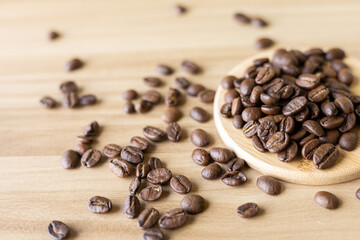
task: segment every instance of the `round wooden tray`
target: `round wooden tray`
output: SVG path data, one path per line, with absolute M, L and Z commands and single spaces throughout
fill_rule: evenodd
M 255 150 L 250 139 L 245 137 L 241 129 L 236 129 L 232 124 L 232 119 L 227 119 L 222 117 L 219 112 L 221 107 L 224 103 L 224 97 L 226 90 L 219 86 L 217 90 L 214 102 L 214 120 L 218 132 L 225 145 L 234 151 L 238 157 L 244 158 L 250 167 L 255 169 L 263 174 L 269 175 L 285 181 L 299 184 L 312 185 L 324 185 L 340 183 L 360 178 L 360 150 L 359 143 L 355 150 L 350 152 L 344 151 L 338 146 L 340 153 L 339 159 L 333 167 L 329 169 L 323 170 L 316 169 L 312 161 L 303 159 L 300 156 L 288 163 L 281 162 L 277 157 L 277 154 L 267 153 L 262 153 Z M 254 59 L 262 57 L 273 57 L 274 49 L 254 56 L 243 61 L 227 74 L 239 77 L 242 76 L 247 67 L 251 65 Z M 354 76 L 360 76 L 360 61 L 354 58 L 347 57 L 344 61 L 349 65 L 353 72 Z M 355 79 L 351 86 L 352 93 L 360 94 L 360 79 Z M 355 131 L 358 136 L 359 134 L 358 126 Z

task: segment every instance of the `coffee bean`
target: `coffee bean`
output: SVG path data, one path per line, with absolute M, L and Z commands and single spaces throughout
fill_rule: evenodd
M 232 104 L 230 103 L 226 103 L 224 104 L 223 104 L 220 110 L 220 114 L 225 118 L 231 118 L 232 116 Z
M 49 225 L 48 226 L 48 232 L 49 234 L 53 239 L 60 240 L 67 238 L 67 237 L 69 234 L 69 230 L 68 226 L 64 223 L 60 221 L 51 221 Z
M 82 106 L 93 105 L 97 102 L 97 98 L 96 96 L 92 94 L 87 94 L 89 95 L 84 95 L 79 98 L 79 104 Z
M 291 135 L 290 139 L 297 142 L 298 141 L 299 141 L 305 137 L 307 133 L 307 131 L 306 130 L 301 128 L 301 129 Z
M 55 108 L 57 105 L 58 104 L 56 100 L 51 97 L 47 96 L 44 97 L 40 99 L 40 104 L 45 107 L 48 108 Z
M 72 59 L 65 64 L 64 69 L 65 71 L 70 72 L 68 71 L 72 71 L 82 68 L 84 66 L 84 62 L 81 60 L 77 58 L 73 58 L 75 59 Z
M 242 184 L 246 182 L 247 180 L 246 176 L 242 173 L 238 171 L 234 171 L 226 173 L 221 177 L 222 182 L 226 184 L 226 185 L 233 186 L 237 186 Z
M 150 126 L 146 126 L 143 130 L 143 132 L 144 136 L 150 140 L 155 142 L 159 142 L 164 140 L 166 136 L 166 133 L 162 130 L 158 128 Z
M 138 148 L 143 151 L 146 151 L 148 148 L 150 144 L 148 140 L 144 138 L 137 136 L 133 136 L 135 137 L 132 137 L 130 141 L 130 145 Z
M 294 116 L 295 121 L 296 121 L 301 123 L 308 119 L 309 113 L 309 111 L 307 107 L 306 106 L 303 110 Z
M 344 68 L 340 70 L 339 69 L 338 76 L 338 80 L 343 83 L 347 85 L 349 85 L 353 82 L 354 78 L 353 74 L 352 73 L 349 69 L 345 68 Z
M 321 102 L 326 99 L 326 98 L 329 94 L 329 90 L 326 86 L 322 85 L 319 85 L 319 86 L 315 88 L 310 91 L 309 91 L 308 95 L 308 99 L 310 102 L 314 102 L 316 103 Z
M 105 146 L 102 152 L 103 154 L 104 155 L 109 158 L 114 158 L 120 155 L 121 151 L 122 150 L 120 146 L 115 144 L 109 144 Z
M 268 141 L 266 143 L 266 147 L 269 151 L 273 153 L 277 153 L 281 151 L 286 148 L 290 140 L 290 138 L 287 133 L 286 133 L 279 131 L 270 137 Z
M 259 17 L 255 17 L 257 18 L 252 18 L 251 21 L 251 25 L 255 27 L 266 27 L 268 24 L 265 20 Z
M 141 179 L 146 178 L 148 173 L 150 170 L 150 166 L 147 164 L 143 163 L 139 163 L 136 167 L 136 177 L 140 178 Z
M 157 169 L 158 168 L 162 168 L 162 163 L 160 159 L 156 157 L 150 157 L 150 159 L 148 161 L 148 165 L 149 165 L 151 170 Z
M 222 163 L 227 163 L 234 158 L 234 153 L 230 150 L 226 148 L 221 148 L 217 147 L 215 148 L 211 148 L 209 152 L 212 159 L 217 162 Z
M 177 77 L 175 82 L 177 86 L 183 89 L 187 89 L 190 85 L 189 79 L 188 81 L 186 78 L 182 77 Z
M 104 197 L 99 196 L 95 196 L 90 199 L 88 204 L 88 208 L 91 212 L 99 214 L 108 213 L 112 208 L 112 201 Z
M 159 211 L 154 208 L 150 207 L 148 207 L 141 212 L 138 218 L 138 225 L 140 229 L 148 229 L 152 227 L 158 222 L 159 216 L 160 216 Z
M 260 95 L 260 99 L 264 104 L 269 105 L 273 105 L 277 104 L 280 100 L 280 99 L 279 95 L 275 94 L 271 94 L 261 93 Z
M 274 41 L 272 39 L 268 38 L 264 38 L 266 37 L 257 39 L 254 45 L 255 48 L 258 49 L 264 49 L 270 47 L 274 44 Z
M 260 99 L 260 96 L 262 92 L 263 94 L 263 90 L 261 86 L 255 86 L 252 90 L 250 96 L 250 102 L 255 104 L 259 103 Z
M 239 97 L 237 98 L 235 98 L 231 104 L 231 116 L 235 116 L 241 114 L 243 107 L 241 100 L 241 98 Z M 223 111 L 223 110 L 222 108 L 221 112 L 227 112 L 227 110 Z
M 328 209 L 335 209 L 338 207 L 339 203 L 339 201 L 337 197 L 331 193 L 329 192 L 324 191 L 320 191 L 316 193 L 314 197 L 315 202 L 321 206 Z
M 192 143 L 196 146 L 201 147 L 207 146 L 210 142 L 210 138 L 207 132 L 201 129 L 195 129 L 191 134 L 191 139 Z
M 131 182 L 129 186 L 129 192 L 131 195 L 135 195 L 140 187 L 141 185 L 141 179 L 137 177 L 135 177 Z
M 234 19 L 238 22 L 243 24 L 247 24 L 250 23 L 251 19 L 251 18 L 246 15 L 242 13 L 235 13 L 234 15 Z
M 294 91 L 294 87 L 291 85 L 287 85 L 283 87 L 278 91 L 278 93 L 281 99 L 288 99 L 293 95 Z
M 180 5 L 176 5 L 174 8 L 174 10 L 175 14 L 180 15 L 184 14 L 185 12 L 186 14 L 187 8 L 184 6 Z
M 190 116 L 195 120 L 199 122 L 207 122 L 210 118 L 210 116 L 208 112 L 202 108 L 198 107 L 195 107 L 190 110 Z
M 201 91 L 205 90 L 205 87 L 203 85 L 199 84 L 190 84 L 186 90 L 188 95 L 196 97 Z
M 63 168 L 67 169 L 71 169 L 76 167 L 78 165 L 79 161 L 79 157 L 78 153 L 72 150 L 68 150 L 64 152 L 61 158 L 61 161 Z
M 116 159 L 111 159 L 111 161 L 109 163 L 109 167 L 110 169 L 116 176 L 121 178 L 131 176 L 133 171 L 133 166 L 128 162 L 124 160 L 119 158 L 114 158 Z
M 186 194 L 190 192 L 192 187 L 192 185 L 190 181 L 186 176 L 180 175 L 176 175 L 170 179 L 170 185 L 173 190 L 178 193 L 182 194 Z
M 257 107 L 247 107 L 249 108 L 245 108 L 242 112 L 242 118 L 245 122 L 254 121 L 255 121 L 262 117 L 262 113 L 261 108 Z
M 344 120 L 344 118 L 340 116 L 337 116 L 333 117 L 325 117 L 319 120 L 321 121 L 319 122 L 322 127 L 328 129 L 334 129 L 339 127 L 343 124 Z
M 161 228 L 170 229 L 175 229 L 180 227 L 184 225 L 187 219 L 187 215 L 185 211 L 184 210 L 180 208 L 175 208 L 177 209 L 173 209 L 166 213 L 161 216 L 159 220 L 159 225 Z
M 204 198 L 199 195 L 192 194 L 194 195 L 188 195 L 186 196 L 182 199 L 180 204 L 182 209 L 187 213 L 190 214 L 197 214 L 203 212 L 205 207 L 205 202 Z
M 255 134 L 252 138 L 252 143 L 255 149 L 261 152 L 266 152 L 267 150 L 265 146 L 265 143 L 256 135 Z
M 211 162 L 211 158 L 209 153 L 205 150 L 200 148 L 196 148 L 192 153 L 192 158 L 195 163 L 201 166 L 205 166 L 209 164 Z
M 148 173 L 147 178 L 148 182 L 149 182 L 153 184 L 165 184 L 169 181 L 172 176 L 172 175 L 171 171 L 165 168 L 157 168 L 152 170 Z
M 319 146 L 314 153 L 313 157 L 313 161 L 315 165 L 318 169 L 324 169 L 332 167 L 335 163 L 337 159 L 339 156 L 339 152 L 337 148 L 332 144 L 328 143 L 326 143 Z
M 74 147 L 75 152 L 76 152 L 81 156 L 83 156 L 85 152 L 89 150 L 90 148 L 91 150 L 91 146 L 87 144 L 79 143 Z
M 143 236 L 143 240 L 161 240 L 163 239 L 163 235 L 161 231 L 157 229 L 146 229 L 144 232 Z
M 263 121 L 259 126 L 257 129 L 257 135 L 263 142 L 267 142 L 271 136 L 272 136 L 278 131 L 278 127 L 276 123 L 273 121 Z
M 171 122 L 167 127 L 166 131 L 167 135 L 167 138 L 171 141 L 176 142 L 180 141 L 182 134 L 182 130 L 179 124 L 175 122 Z
M 305 97 L 301 96 L 294 98 L 283 107 L 282 113 L 286 116 L 292 116 L 300 112 L 305 108 L 307 104 L 307 100 Z
M 156 77 L 146 77 L 144 78 L 143 79 L 144 83 L 149 86 L 152 87 L 157 87 L 161 85 L 162 84 L 162 80 L 160 78 Z
M 146 92 L 142 95 L 141 100 L 142 98 L 142 100 L 152 104 L 155 105 L 161 102 L 162 97 L 160 93 L 154 90 L 151 90 Z
M 166 108 L 162 114 L 161 118 L 165 123 L 169 123 L 178 121 L 182 116 L 182 113 L 178 108 L 174 107 L 168 107 L 170 108 Z
M 134 90 L 132 89 L 128 89 L 130 90 L 125 91 L 122 96 L 124 100 L 128 100 L 128 101 L 136 99 L 138 97 L 138 93 Z
M 331 68 L 337 72 L 344 68 L 349 68 L 348 65 L 343 62 L 343 61 L 336 59 L 337 60 L 332 60 L 330 63 Z
M 359 188 L 356 193 L 356 196 L 359 200 L 360 198 L 360 188 Z
M 227 170 L 230 172 L 235 171 L 239 171 L 245 166 L 245 162 L 244 159 L 239 158 L 235 158 L 231 160 L 227 163 Z
M 208 103 L 212 103 L 214 100 L 215 95 L 215 91 L 213 90 L 212 90 L 207 89 L 203 90 L 197 94 L 197 96 L 200 100 L 201 102 Z
M 326 53 L 326 58 L 327 60 L 342 59 L 345 57 L 345 53 L 342 49 L 338 48 L 331 48 L 333 49 L 329 49 Z
M 165 96 L 165 104 L 169 107 L 173 107 L 177 106 L 180 102 L 181 98 L 181 93 L 178 89 L 174 88 L 169 88 L 169 89 L 166 95 Z
M 161 185 L 152 185 L 145 188 L 140 191 L 139 196 L 142 200 L 147 201 L 154 201 L 160 198 L 162 194 L 162 190 L 163 192 Z
M 100 161 L 101 157 L 102 156 L 100 151 L 93 149 L 89 149 L 89 150 L 85 152 L 81 158 L 81 164 L 84 166 L 89 167 L 89 168 L 94 166 Z
M 78 88 L 75 82 L 73 81 L 67 81 L 62 83 L 61 82 L 60 88 L 59 86 L 61 92 L 64 94 L 70 93 L 73 92 L 77 92 L 78 90 Z
M 241 83 L 239 88 L 240 90 L 240 95 L 243 96 L 250 96 L 251 93 L 253 89 L 256 85 L 255 80 L 251 78 L 245 78 Z M 237 96 L 235 97 L 238 97 L 238 92 L 235 90 L 231 92 L 237 93 Z
M 258 205 L 256 203 L 252 203 L 250 202 L 239 206 L 237 209 L 237 214 L 244 218 L 249 218 L 253 217 L 258 214 L 259 209 Z
M 139 148 L 132 146 L 125 146 L 121 151 L 121 158 L 125 160 L 130 163 L 137 164 L 143 161 L 144 157 L 144 156 L 143 152 Z
M 152 104 L 149 102 L 142 100 L 138 102 L 137 102 L 134 107 L 136 112 L 139 113 L 145 113 L 151 110 L 152 108 Z
M 158 72 L 160 74 L 166 75 L 170 75 L 175 71 L 169 66 L 164 64 L 160 64 L 158 65 L 157 65 L 155 69 L 157 73 Z
M 229 75 L 227 76 L 226 76 L 222 79 L 221 84 L 221 86 L 225 89 L 233 89 L 234 87 L 234 82 L 237 78 L 235 76 Z
M 255 82 L 260 85 L 262 85 L 270 81 L 275 76 L 275 72 L 273 68 L 269 67 L 261 67 L 255 79 Z
M 302 139 L 301 140 L 299 144 L 301 148 L 302 147 L 308 142 L 311 140 L 315 139 L 317 137 L 313 134 L 311 134 L 307 136 Z
M 354 128 L 356 124 L 356 115 L 354 113 L 350 113 L 352 114 L 349 114 L 345 116 L 343 124 L 339 127 L 340 132 L 347 132 Z
M 339 146 L 343 149 L 347 151 L 352 151 L 356 148 L 358 140 L 358 136 L 354 133 L 353 132 L 343 133 L 339 140 Z
M 70 108 L 74 108 L 78 105 L 79 101 L 78 97 L 76 92 L 69 92 L 71 93 L 66 93 L 63 98 L 63 105 L 66 107 Z
M 124 104 L 123 109 L 123 110 L 125 113 L 132 114 L 130 113 L 135 113 L 136 109 L 135 111 L 135 106 L 132 102 L 128 101 Z
M 56 31 L 50 31 L 48 34 L 47 38 L 49 39 L 47 40 L 53 41 L 51 40 L 55 40 L 57 39 L 61 36 L 60 33 L 59 33 Z
M 281 122 L 280 123 L 280 131 L 282 131 L 289 134 L 293 132 L 295 127 L 295 123 L 294 119 L 290 116 L 283 118 Z
M 257 129 L 259 125 L 260 124 L 256 121 L 250 121 L 246 123 L 243 128 L 243 132 L 245 136 L 249 138 L 257 134 Z
M 354 106 L 350 99 L 346 97 L 339 97 L 334 100 L 334 102 L 335 106 L 344 113 L 346 114 L 350 114 L 350 113 L 354 112 Z
M 331 129 L 333 130 L 328 130 L 324 133 L 326 133 L 325 136 L 319 138 L 319 139 L 321 142 L 322 143 L 331 143 L 335 145 L 337 144 L 340 137 L 340 133 L 338 129 Z
M 274 115 L 280 113 L 281 113 L 281 107 L 272 105 L 262 105 L 261 107 L 261 111 L 265 114 L 270 115 Z
M 201 68 L 195 63 L 191 61 L 187 60 L 186 60 L 181 63 L 181 65 L 182 69 L 187 72 L 193 74 L 197 74 L 201 72 Z
M 233 119 L 233 126 L 237 129 L 239 129 L 243 127 L 244 123 L 244 122 L 241 115 L 235 115 Z
M 313 156 L 318 147 L 321 145 L 321 141 L 318 139 L 314 139 L 309 141 L 302 147 L 301 153 L 303 157 L 304 158 L 309 160 L 313 159 Z
M 262 176 L 257 179 L 257 187 L 265 193 L 271 195 L 276 195 L 280 193 L 281 191 L 281 185 L 279 181 L 272 177 L 268 176 Z
M 291 140 L 288 146 L 285 150 L 282 151 L 277 154 L 279 160 L 283 162 L 289 162 L 293 160 L 296 156 L 298 152 L 298 146 L 296 142 Z
M 100 130 L 100 126 L 97 121 L 94 121 L 90 123 L 84 128 L 83 133 L 84 136 L 88 137 L 91 136 L 89 137 L 96 136 L 98 134 Z
M 311 89 L 316 87 L 320 82 L 320 80 L 316 75 L 310 74 L 301 74 L 296 80 L 296 84 L 300 87 L 307 89 Z
M 337 115 L 338 114 L 338 110 L 333 102 L 326 102 L 324 101 L 321 105 L 322 112 L 327 116 L 329 117 L 333 117 Z
M 202 170 L 201 174 L 203 178 L 208 180 L 212 180 L 216 179 L 220 177 L 222 173 L 222 168 L 216 163 L 212 163 L 208 165 Z
M 307 107 L 309 110 L 308 118 L 311 119 L 316 119 L 318 118 L 320 114 L 320 110 L 317 104 L 310 102 L 308 102 Z
M 310 133 L 315 135 L 319 137 L 326 135 L 324 130 L 319 123 L 313 120 L 306 120 L 302 125 L 302 127 Z
M 129 195 L 125 200 L 123 208 L 123 212 L 125 216 L 126 217 L 132 219 L 136 218 L 140 213 L 140 212 L 141 205 L 139 199 L 134 195 Z

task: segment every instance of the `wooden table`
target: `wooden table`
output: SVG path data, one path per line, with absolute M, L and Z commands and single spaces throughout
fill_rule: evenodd
M 158 106 L 149 113 L 129 116 L 123 113 L 121 95 L 127 88 L 136 88 L 140 93 L 150 89 L 142 83 L 142 77 L 155 74 L 154 67 L 159 63 L 168 63 L 177 70 L 173 76 L 163 78 L 166 83 L 158 90 L 165 93 L 168 87 L 173 86 L 175 76 L 186 75 L 194 82 L 201 83 L 215 90 L 222 76 L 241 60 L 257 52 L 253 47 L 254 40 L 262 36 L 269 36 L 277 42 L 277 46 L 322 46 L 326 47 L 340 46 L 346 49 L 347 53 L 360 58 L 360 1 L 323 1 L 306 0 L 300 1 L 239 1 L 189 0 L 180 1 L 190 9 L 185 16 L 174 16 L 172 9 L 176 1 L 144 0 L 130 1 L 110 0 L 106 1 L 82 0 L 34 0 L 28 1 L 2 0 L 0 15 L 0 28 L 2 35 L 0 39 L 0 147 L 0 206 L 0 239 L 50 239 L 46 229 L 49 222 L 55 219 L 63 221 L 71 227 L 73 239 L 141 239 L 142 233 L 137 226 L 136 220 L 128 220 L 122 213 L 123 202 L 128 193 L 128 185 L 131 179 L 119 179 L 110 172 L 107 161 L 92 169 L 79 168 L 72 170 L 63 170 L 60 164 L 60 156 L 65 150 L 75 147 L 77 137 L 88 122 L 96 119 L 104 128 L 94 147 L 101 149 L 106 143 L 115 143 L 126 146 L 133 135 L 142 135 L 142 129 L 146 124 L 163 128 L 167 126 L 159 119 L 165 105 Z M 159 144 L 145 157 L 158 156 L 174 174 L 183 174 L 189 177 L 193 183 L 192 193 L 201 194 L 208 202 L 205 213 L 190 217 L 186 226 L 177 230 L 164 232 L 168 239 L 360 239 L 359 211 L 360 201 L 355 198 L 355 192 L 360 186 L 360 180 L 337 185 L 320 187 L 283 183 L 283 192 L 277 196 L 268 196 L 255 187 L 256 179 L 260 174 L 252 170 L 245 171 L 250 181 L 239 187 L 228 187 L 220 181 L 205 181 L 200 174 L 202 168 L 192 162 L 191 153 L 194 148 L 189 138 L 191 131 L 200 127 L 211 134 L 212 142 L 209 148 L 223 145 L 216 132 L 212 120 L 204 124 L 198 124 L 187 115 L 192 106 L 200 106 L 212 112 L 212 105 L 201 103 L 196 99 L 187 97 L 185 106 L 180 107 L 185 116 L 178 122 L 185 130 L 184 139 L 178 143 L 166 142 Z M 47 110 L 39 107 L 39 99 L 46 94 L 60 99 L 59 83 L 68 79 L 74 79 L 82 89 L 82 93 L 94 93 L 101 99 L 100 103 L 95 106 L 73 110 L 62 108 Z M 264 29 L 257 29 L 235 23 L 232 17 L 233 13 L 240 10 L 253 16 L 259 15 L 269 20 L 270 26 Z M 114 208 L 110 214 L 100 215 L 92 214 L 87 208 L 87 201 L 94 195 L 104 196 L 113 200 Z M 331 211 L 324 209 L 314 203 L 313 196 L 318 190 L 327 190 L 338 196 L 341 201 L 340 208 Z M 168 186 L 162 199 L 145 206 L 152 206 L 164 212 L 178 206 L 183 196 L 175 193 Z M 239 205 L 249 201 L 257 202 L 262 210 L 255 219 L 241 219 L 235 212 Z M 197 76 L 189 76 L 180 70 L 179 65 L 183 59 L 191 59 L 202 65 L 204 73 Z M 74 55 L 86 60 L 86 68 L 72 73 L 63 72 L 63 64 Z M 46 35 L 49 29 L 58 29 L 63 35 L 62 39 L 49 43 Z

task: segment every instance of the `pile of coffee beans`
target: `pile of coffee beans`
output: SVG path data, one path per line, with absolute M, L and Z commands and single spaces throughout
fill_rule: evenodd
M 255 149 L 261 152 L 277 153 L 279 160 L 286 162 L 292 161 L 300 153 L 304 159 L 312 160 L 316 168 L 323 169 L 332 167 L 340 156 L 336 144 L 348 152 L 356 148 L 358 137 L 352 131 L 360 117 L 360 96 L 351 93 L 349 88 L 354 78 L 347 64 L 342 61 L 345 57 L 345 53 L 342 49 L 334 48 L 324 51 L 319 48 L 313 48 L 306 51 L 280 49 L 275 52 L 272 60 L 265 58 L 256 59 L 251 66 L 247 68 L 243 77 L 227 76 L 222 81 L 222 87 L 227 90 L 220 112 L 224 118 L 233 118 L 233 124 L 235 128 L 242 128 L 244 136 L 251 138 Z

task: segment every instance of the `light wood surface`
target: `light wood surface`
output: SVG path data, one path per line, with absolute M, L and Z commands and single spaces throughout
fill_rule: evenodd
M 0 39 L 0 164 L 0 239 L 50 239 L 46 230 L 48 223 L 55 219 L 63 221 L 69 225 L 73 234 L 71 239 L 141 239 L 142 233 L 137 227 L 136 220 L 126 219 L 122 213 L 123 202 L 128 193 L 128 185 L 131 179 L 119 179 L 111 173 L 106 162 L 92 169 L 79 168 L 72 170 L 63 170 L 60 164 L 60 156 L 66 150 L 75 146 L 77 137 L 88 122 L 96 119 L 104 128 L 94 147 L 101 149 L 106 143 L 116 143 L 125 146 L 133 135 L 141 135 L 141 129 L 148 124 L 163 128 L 167 127 L 160 119 L 161 112 L 165 109 L 165 105 L 157 106 L 151 113 L 129 116 L 123 113 L 121 95 L 127 88 L 136 88 L 140 93 L 150 89 L 142 84 L 142 77 L 155 74 L 154 67 L 161 62 L 167 63 L 177 69 L 174 75 L 163 78 L 165 83 L 159 90 L 164 94 L 169 86 L 174 86 L 174 76 L 184 75 L 195 81 L 215 90 L 224 74 L 241 61 L 257 52 L 253 47 L 254 40 L 261 36 L 270 36 L 277 42 L 277 46 L 342 46 L 352 56 L 360 58 L 360 1 L 325 1 L 286 1 L 184 0 L 180 2 L 189 7 L 189 13 L 180 17 L 174 16 L 172 8 L 177 1 L 157 0 L 138 0 L 134 1 L 116 0 L 101 1 L 89 0 L 2 0 L 0 15 L 0 28 L 2 35 Z M 255 181 L 260 174 L 253 170 L 244 171 L 250 180 L 242 186 L 233 188 L 225 185 L 219 180 L 207 181 L 201 178 L 201 168 L 192 162 L 191 153 L 194 148 L 188 136 L 193 129 L 200 127 L 211 133 L 212 141 L 208 149 L 215 146 L 224 146 L 216 131 L 213 119 L 204 124 L 198 124 L 187 115 L 192 106 L 200 106 L 212 113 L 212 105 L 204 104 L 193 98 L 187 96 L 185 105 L 181 106 L 184 116 L 179 122 L 186 134 L 180 143 L 163 142 L 145 157 L 158 156 L 174 174 L 185 174 L 193 183 L 192 193 L 200 194 L 207 200 L 208 206 L 205 212 L 196 216 L 191 216 L 186 226 L 177 230 L 164 232 L 169 239 L 360 239 L 359 214 L 360 201 L 355 198 L 355 192 L 360 186 L 360 180 L 335 185 L 319 187 L 283 183 L 283 192 L 276 197 L 266 195 L 256 188 Z M 95 93 L 102 101 L 95 106 L 74 110 L 63 108 L 47 110 L 40 107 L 38 101 L 44 95 L 50 95 L 60 99 L 59 84 L 66 79 L 74 79 L 82 89 L 82 93 Z M 259 29 L 239 25 L 232 20 L 232 13 L 240 10 L 252 15 L 265 17 L 270 23 L 269 28 Z M 111 198 L 115 207 L 109 215 L 93 215 L 87 208 L 87 202 L 94 194 Z M 313 196 L 318 190 L 327 190 L 338 196 L 341 202 L 340 208 L 332 211 L 321 208 L 314 203 Z M 183 196 L 173 192 L 167 187 L 162 200 L 146 205 L 158 208 L 162 213 L 178 206 Z M 250 201 L 257 202 L 262 210 L 255 219 L 241 219 L 236 213 L 236 208 L 241 204 Z M 199 63 L 204 69 L 203 75 L 189 76 L 178 69 L 182 59 L 190 59 Z M 72 73 L 63 72 L 63 64 L 74 55 L 86 60 L 86 68 Z M 46 38 L 49 29 L 58 29 L 63 35 L 62 39 L 49 43 Z
M 312 161 L 307 160 L 298 155 L 293 161 L 287 163 L 279 161 L 276 154 L 266 153 L 265 154 L 258 151 L 252 146 L 251 138 L 246 138 L 242 131 L 235 128 L 232 123 L 232 118 L 223 118 L 220 113 L 221 106 L 225 103 L 224 97 L 227 90 L 219 86 L 216 95 L 214 103 L 214 122 L 219 134 L 225 145 L 231 149 L 240 157 L 244 158 L 251 167 L 266 175 L 270 175 L 282 180 L 298 184 L 315 185 L 326 185 L 351 181 L 360 177 L 360 147 L 350 152 L 344 150 L 338 147 L 340 155 L 336 164 L 331 168 L 324 170 L 320 170 L 316 168 Z M 246 59 L 240 63 L 229 72 L 229 75 L 233 75 L 238 77 L 242 77 L 248 67 L 252 65 L 254 59 L 263 57 L 267 57 L 271 59 L 275 50 L 269 50 L 265 52 L 258 54 Z M 352 56 L 343 59 L 352 70 L 355 76 L 360 76 L 360 61 Z M 356 81 L 351 86 L 352 92 L 356 94 L 360 94 L 360 82 Z M 357 127 L 354 131 L 358 134 L 359 130 Z M 307 48 L 300 48 L 304 50 Z

